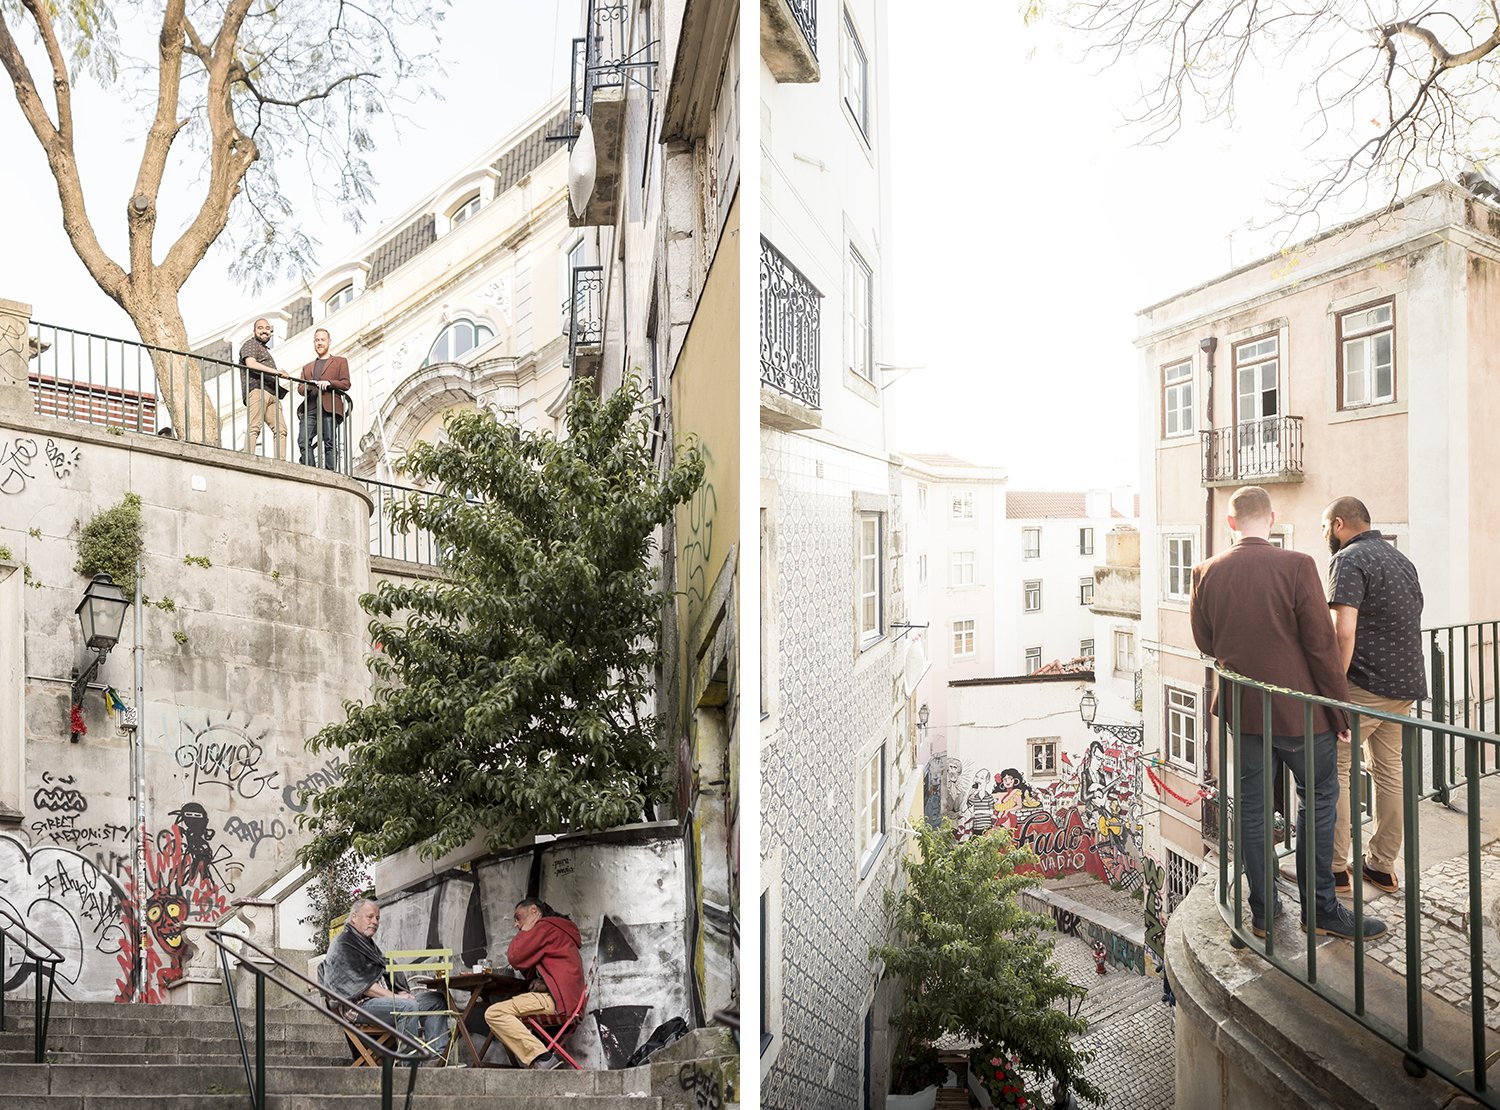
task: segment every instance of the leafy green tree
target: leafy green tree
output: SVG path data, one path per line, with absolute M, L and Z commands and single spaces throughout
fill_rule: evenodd
M 902 1008 L 892 1021 L 909 1056 L 947 1035 L 976 1044 L 986 1056 L 1016 1054 L 1023 1069 L 1047 1080 L 1060 1079 L 1083 1098 L 1102 1103 L 1104 1095 L 1082 1076 L 1090 1056 L 1075 1044 L 1088 1025 L 1057 1005 L 1086 995 L 1086 988 L 1071 985 L 1052 960 L 1052 920 L 1019 908 L 1016 893 L 1039 882 L 1035 875 L 1017 873 L 1017 868 L 1036 861 L 1029 849 L 1015 846 L 1008 830 L 1000 829 L 959 842 L 949 821 L 939 827 L 924 825 L 918 830 L 918 850 L 901 861 L 907 882 L 898 890 L 887 891 L 885 902 L 894 942 L 871 949 L 885 963 L 884 977 L 903 980 L 906 992 Z
M 652 693 L 664 599 L 653 537 L 704 479 L 700 449 L 690 444 L 665 466 L 654 462 L 639 383 L 633 380 L 601 402 L 586 383 L 573 390 L 564 439 L 523 429 L 478 410 L 449 417 L 444 443 L 418 445 L 404 461 L 407 474 L 444 492 L 410 499 L 398 511 L 397 526 L 428 530 L 444 556 L 444 578 L 433 583 L 387 583 L 361 598 L 378 651 L 371 660 L 377 691 L 309 741 L 310 749 L 343 751 L 348 775 L 316 795 L 300 821 L 316 835 L 298 852 L 303 861 L 320 867 L 351 849 L 372 860 L 417 844 L 428 858 L 447 853 L 484 829 L 489 850 L 499 850 L 531 834 L 610 827 L 635 820 L 671 795 L 670 758 L 657 742 L 655 718 L 643 710 Z

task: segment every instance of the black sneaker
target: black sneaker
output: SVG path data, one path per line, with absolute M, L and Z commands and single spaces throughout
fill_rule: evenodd
M 529 1067 L 533 1070 L 548 1070 L 556 1068 L 560 1066 L 562 1062 L 560 1058 L 553 1053 L 548 1051 L 537 1057 L 530 1063 Z
M 1397 893 L 1399 888 L 1396 877 L 1390 873 L 1374 870 L 1365 862 L 1362 869 L 1364 881 L 1387 893 L 1393 894 Z
M 1356 924 L 1352 912 L 1340 902 L 1332 913 L 1317 915 L 1316 935 L 1331 936 L 1352 941 L 1356 934 Z M 1375 939 L 1387 933 L 1388 927 L 1382 919 L 1367 915 L 1362 920 L 1363 934 L 1366 939 Z M 1307 922 L 1305 917 L 1302 924 L 1305 932 L 1307 926 Z

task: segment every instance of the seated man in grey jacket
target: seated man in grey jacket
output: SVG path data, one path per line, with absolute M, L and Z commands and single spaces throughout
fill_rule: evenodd
M 448 1019 L 441 1011 L 448 1009 L 443 994 L 430 990 L 409 991 L 404 975 L 397 975 L 394 989 L 384 981 L 386 958 L 373 938 L 379 926 L 380 906 L 372 900 L 361 900 L 355 904 L 343 929 L 330 945 L 327 957 L 319 969 L 318 976 L 323 985 L 409 1036 L 416 1036 L 441 1056 L 446 1055 L 449 1039 Z M 425 1012 L 421 1019 L 401 1018 L 401 1013 Z M 410 1027 L 419 1022 L 420 1034 Z

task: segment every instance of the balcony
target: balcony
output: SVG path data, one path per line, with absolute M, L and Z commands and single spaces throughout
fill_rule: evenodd
M 814 83 L 820 80 L 820 69 L 817 57 L 817 0 L 761 0 L 761 55 L 777 81 L 783 83 Z
M 616 220 L 621 191 L 626 90 L 630 81 L 642 84 L 650 79 L 639 76 L 642 70 L 656 65 L 650 57 L 651 43 L 641 49 L 638 56 L 628 51 L 629 12 L 626 4 L 589 0 L 583 37 L 572 40 L 572 73 L 569 104 L 576 120 L 584 116 L 590 121 L 595 149 L 596 172 L 593 192 L 581 216 L 568 208 L 571 226 L 612 226 Z
M 1203 456 L 1202 482 L 1205 487 L 1235 486 L 1247 484 L 1299 483 L 1303 481 L 1302 458 L 1302 418 L 1294 416 L 1278 416 L 1241 422 L 1232 427 L 1202 432 Z
M 761 350 L 762 383 L 761 396 L 762 423 L 785 430 L 807 429 L 821 426 L 820 399 L 820 313 L 822 296 L 810 280 L 762 236 L 760 266 Z
M 603 266 L 573 267 L 571 274 L 571 293 L 566 309 L 569 344 L 568 364 L 573 378 L 597 377 L 602 364 L 604 323 L 603 314 Z

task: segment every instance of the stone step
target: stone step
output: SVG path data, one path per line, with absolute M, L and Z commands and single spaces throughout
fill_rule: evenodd
M 127 1056 L 144 1050 L 184 1054 L 238 1051 L 238 1040 L 232 1028 L 210 1035 L 199 1035 L 196 1030 L 180 1034 L 79 1034 L 60 1033 L 49 1029 L 46 1041 L 47 1051 L 92 1053 L 103 1056 Z M 332 1054 L 347 1043 L 341 1033 L 336 1037 L 299 1038 L 265 1037 L 265 1047 L 269 1055 L 300 1055 L 310 1051 L 325 1055 Z M 0 1034 L 0 1051 L 30 1048 L 34 1043 L 34 1034 L 27 1032 Z M 247 1031 L 247 1042 L 254 1046 L 254 1031 Z
M 239 1110 L 248 1104 L 248 1093 L 244 1089 L 207 1094 L 183 1095 L 0 1095 L 0 1110 L 185 1110 Z M 534 1110 L 539 1104 L 537 1095 L 443 1095 L 424 1092 L 420 1085 L 411 1104 L 424 1110 Z M 272 1093 L 266 1097 L 267 1110 L 380 1110 L 383 1104 L 379 1095 L 316 1095 Z M 568 1110 L 662 1110 L 662 1100 L 656 1096 L 567 1096 Z M 393 1107 L 404 1105 L 404 1088 L 393 1095 Z
M 148 1022 L 154 1027 L 184 1022 L 198 1024 L 207 1021 L 233 1022 L 232 1011 L 228 1003 L 198 1006 L 180 1006 L 168 1004 L 82 1003 L 56 999 L 51 1006 L 50 1021 L 54 1026 L 63 1021 L 96 1022 L 127 1021 Z M 328 1019 L 309 1006 L 300 1006 L 268 1012 L 268 1024 L 302 1026 L 327 1025 Z M 30 1029 L 34 1007 L 32 1003 L 6 998 L 5 1019 L 7 1030 L 19 1024 Z M 253 1014 L 253 998 L 241 997 L 240 1013 L 247 1019 Z

